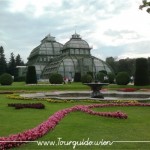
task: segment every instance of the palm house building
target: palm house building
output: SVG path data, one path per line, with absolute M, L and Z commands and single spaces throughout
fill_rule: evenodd
M 50 36 L 50 34 L 46 36 L 41 42 L 41 44 L 32 50 L 28 58 L 28 66 L 35 66 L 36 70 L 37 78 L 40 79 L 41 77 L 42 72 L 45 67 L 49 62 L 51 59 L 56 57 L 60 55 L 60 51 L 62 50 L 63 45 L 61 43 L 57 42 L 56 43 L 55 37 Z
M 91 51 L 92 49 L 86 41 L 81 38 L 79 34 L 75 33 L 75 35 L 74 33 L 68 42 L 67 42 L 63 45 L 55 40 L 55 38 L 49 35 L 47 36 L 42 40 L 40 45 L 34 49 L 32 51 L 28 59 L 28 67 L 29 65 L 33 65 L 36 67 L 36 71 L 38 79 L 48 79 L 50 74 L 53 73 L 57 73 L 61 74 L 64 78 L 73 79 L 76 73 L 80 73 L 82 75 L 81 76 L 87 73 L 87 72 L 91 72 L 94 76 L 100 71 L 104 70 L 108 72 L 112 72 L 111 68 L 103 61 L 102 60 L 91 55 Z

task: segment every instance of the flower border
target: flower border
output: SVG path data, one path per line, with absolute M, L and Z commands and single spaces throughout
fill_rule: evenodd
M 113 103 L 109 103 L 107 104 L 101 104 L 83 105 L 78 105 L 68 108 L 60 110 L 55 113 L 51 116 L 45 121 L 36 127 L 32 129 L 30 129 L 21 133 L 10 135 L 7 137 L 0 137 L 0 149 L 4 149 L 3 150 L 19 146 L 27 141 L 32 141 L 37 139 L 41 137 L 50 131 L 54 129 L 59 122 L 66 116 L 70 113 L 73 112 L 79 111 L 84 112 L 91 115 L 95 115 L 99 116 L 110 117 L 121 119 L 127 119 L 128 115 L 120 111 L 114 112 L 96 112 L 90 109 L 94 108 L 105 107 L 124 106 L 150 106 L 150 103 Z

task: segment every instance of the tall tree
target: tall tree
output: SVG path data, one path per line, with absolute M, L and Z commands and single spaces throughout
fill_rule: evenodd
M 147 9 L 146 10 L 149 14 L 150 12 L 150 1 L 144 0 L 143 0 L 143 4 L 139 6 L 139 10 L 140 8 L 141 10 L 146 7 Z
M 139 58 L 137 59 L 136 60 L 136 64 L 135 77 L 134 84 L 137 86 L 142 86 L 149 85 L 148 69 L 148 60 L 145 58 Z
M 118 58 L 108 57 L 106 59 L 106 63 L 112 68 L 115 74 L 117 73 L 117 69 L 116 60 Z
M 148 69 L 149 81 L 149 85 L 150 83 L 150 57 L 148 57 Z
M 26 84 L 37 84 L 37 79 L 35 66 L 28 66 L 26 76 Z
M 135 61 L 136 60 L 127 58 L 125 59 L 120 59 L 118 62 L 118 72 L 126 72 L 131 76 L 133 76 L 135 71 Z
M 116 74 L 118 74 L 118 72 L 126 72 L 131 76 L 133 76 L 135 71 L 135 59 L 131 59 L 129 58 L 117 60 L 116 59 L 112 57 L 108 57 L 107 59 L 106 57 L 106 63 L 107 63 L 111 66 L 115 73 Z
M 15 81 L 18 81 L 19 77 L 19 70 L 17 66 L 24 66 L 25 65 L 21 58 L 22 57 L 18 54 L 15 58 L 15 63 L 16 67 L 15 72 Z
M 13 76 L 17 75 L 16 74 L 16 67 L 15 58 L 13 53 L 11 53 L 10 56 L 10 60 L 8 64 L 8 72 Z
M 15 62 L 16 66 L 23 66 L 24 64 L 24 62 L 22 60 L 20 55 L 18 54 L 15 59 Z
M 6 73 L 7 69 L 7 65 L 6 61 L 3 47 L 1 45 L 0 50 L 0 75 L 4 73 Z

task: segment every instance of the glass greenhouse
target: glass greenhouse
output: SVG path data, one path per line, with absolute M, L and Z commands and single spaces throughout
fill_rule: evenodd
M 46 36 L 41 42 L 41 44 L 32 50 L 28 59 L 28 66 L 34 65 L 36 69 L 37 77 L 39 79 L 41 78 L 41 74 L 43 70 L 48 63 L 51 59 L 60 55 L 60 50 L 62 50 L 63 45 L 61 43 L 57 42 L 56 41 L 54 36 L 53 38 L 50 34 Z
M 86 74 L 88 72 L 92 72 L 93 76 L 95 76 L 99 71 L 104 70 L 108 72 L 112 72 L 112 71 L 106 63 L 100 59 L 97 58 L 91 55 L 91 48 L 88 43 L 81 38 L 80 35 L 75 33 L 76 34 L 73 34 L 71 38 L 67 43 L 66 41 L 65 45 L 61 48 L 59 56 L 56 56 L 49 60 L 49 62 L 42 71 L 41 78 L 47 79 L 48 78 L 50 73 L 52 73 L 56 72 L 60 74 L 65 78 L 71 79 L 74 78 L 75 73 L 79 73 L 82 75 Z

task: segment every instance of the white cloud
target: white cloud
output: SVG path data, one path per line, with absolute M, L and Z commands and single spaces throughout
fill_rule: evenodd
M 43 13 L 46 13 L 45 8 L 49 8 L 47 7 L 51 8 L 48 10 L 52 9 L 56 9 L 60 7 L 61 6 L 61 2 L 63 1 L 59 0 L 43 0 L 45 1 L 41 0 L 22 0 L 24 1 L 17 0 L 13 0 L 12 2 L 11 0 L 10 10 L 11 12 L 16 13 L 21 12 L 26 13 L 32 15 L 36 17 L 38 17 L 45 14 Z
M 63 43 L 63 44 L 70 39 L 71 35 L 75 32 L 75 28 L 82 38 L 86 40 L 93 48 L 92 54 L 104 59 L 105 58 L 111 56 L 118 56 L 122 57 L 131 56 L 135 54 L 135 56 L 148 56 L 149 54 L 150 45 L 148 44 L 150 41 L 150 29 L 149 31 L 150 23 L 149 14 L 144 11 L 139 10 L 138 8 L 142 0 L 117 0 L 88 0 L 86 1 L 80 0 L 24 0 L 4 0 L 0 2 L 1 11 L 0 14 L 1 23 L 0 26 L 0 33 L 2 33 L 0 39 L 0 44 L 5 46 L 8 54 L 12 50 L 16 49 L 16 52 L 22 53 L 25 59 L 27 58 L 32 49 L 38 45 L 42 39 L 49 33 L 56 37 L 56 40 Z

